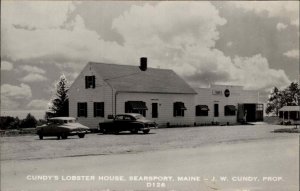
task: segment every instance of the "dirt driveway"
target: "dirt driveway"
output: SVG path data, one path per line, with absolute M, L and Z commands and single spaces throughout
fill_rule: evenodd
M 125 132 L 117 135 L 88 134 L 85 138 L 80 139 L 76 136 L 70 137 L 66 140 L 58 140 L 54 137 L 45 138 L 44 140 L 39 140 L 37 136 L 1 137 L 1 160 L 21 160 L 36 159 L 59 158 L 69 156 L 104 155 L 126 153 L 134 153 L 182 148 L 193 148 L 200 147 L 204 145 L 226 142 L 249 141 L 263 139 L 272 139 L 282 137 L 299 136 L 295 134 L 269 133 L 280 126 L 264 125 L 249 125 L 247 126 L 218 126 L 202 127 L 182 128 L 160 129 L 152 129 L 148 135 L 140 134 L 136 135 Z

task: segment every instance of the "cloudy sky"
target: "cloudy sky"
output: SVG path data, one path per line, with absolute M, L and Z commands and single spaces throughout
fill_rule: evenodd
M 262 100 L 265 100 L 267 94 L 273 86 L 286 87 L 290 82 L 298 80 L 299 68 L 299 1 L 293 1 L 243 2 L 239 1 L 217 2 L 194 2 L 143 2 L 91 1 L 85 2 L 73 1 L 1 1 L 1 115 L 22 115 L 19 113 L 41 113 L 47 109 L 47 104 L 53 95 L 55 82 L 63 73 L 71 83 L 88 61 L 94 61 L 133 65 L 138 65 L 140 56 L 147 56 L 150 67 L 172 69 L 193 86 L 206 86 L 210 84 L 225 84 L 242 85 L 247 89 L 260 91 Z

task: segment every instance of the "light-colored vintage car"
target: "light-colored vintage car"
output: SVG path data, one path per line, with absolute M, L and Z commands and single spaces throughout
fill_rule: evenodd
M 43 137 L 50 136 L 56 136 L 58 140 L 59 139 L 61 138 L 66 140 L 68 136 L 78 135 L 79 138 L 84 138 L 85 134 L 89 132 L 89 128 L 77 122 L 75 118 L 71 117 L 57 117 L 53 118 L 50 118 L 47 123 L 41 126 L 36 127 L 36 132 L 40 139 L 43 139 Z

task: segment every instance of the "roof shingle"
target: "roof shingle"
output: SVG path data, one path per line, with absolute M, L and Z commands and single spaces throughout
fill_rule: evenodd
M 92 62 L 88 62 L 102 78 L 108 83 L 114 87 L 117 91 L 136 92 L 159 93 L 165 93 L 188 94 L 196 94 L 196 92 L 181 78 L 173 71 L 168 69 L 161 69 L 149 68 L 145 71 L 141 71 L 138 66 L 125 65 L 109 64 Z

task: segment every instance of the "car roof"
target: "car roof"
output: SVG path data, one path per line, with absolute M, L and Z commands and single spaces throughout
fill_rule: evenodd
M 48 119 L 50 120 L 75 120 L 75 118 L 73 117 L 55 117 L 53 118 Z
M 122 114 L 117 114 L 117 116 L 122 115 L 127 115 L 134 116 L 134 117 L 138 115 L 142 115 L 138 113 L 120 113 Z

